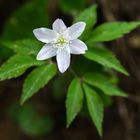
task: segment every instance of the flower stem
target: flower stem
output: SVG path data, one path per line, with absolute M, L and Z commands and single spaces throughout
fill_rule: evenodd
M 78 81 L 82 81 L 82 79 L 71 67 L 69 68 L 71 73 L 78 79 L 80 80 Z

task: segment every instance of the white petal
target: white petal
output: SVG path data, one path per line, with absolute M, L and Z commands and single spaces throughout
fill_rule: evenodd
M 59 33 L 63 33 L 67 28 L 63 21 L 60 19 L 56 19 L 53 24 L 53 30 L 54 30 Z
M 87 47 L 85 43 L 78 39 L 74 39 L 76 40 L 72 40 L 70 44 L 70 53 L 75 54 L 84 54 L 87 49 Z
M 37 39 L 45 43 L 50 43 L 50 42 L 55 40 L 57 36 L 57 33 L 54 31 L 50 29 L 46 28 L 36 28 L 38 29 L 34 29 L 33 32 Z
M 52 57 L 56 55 L 56 53 L 57 49 L 55 48 L 50 44 L 47 44 L 43 46 L 43 47 L 38 54 L 36 59 L 39 60 L 44 60 Z
M 58 68 L 61 73 L 64 73 L 68 68 L 70 64 L 70 54 L 67 49 L 61 49 L 63 50 L 59 50 L 57 53 L 57 60 Z
M 82 22 L 78 22 L 72 25 L 72 26 L 68 28 L 69 38 L 71 40 L 78 38 L 82 33 L 84 31 L 86 24 L 87 23 Z

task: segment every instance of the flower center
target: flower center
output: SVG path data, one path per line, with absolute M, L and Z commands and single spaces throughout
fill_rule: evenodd
M 62 36 L 58 38 L 57 43 L 58 44 L 63 45 L 67 43 L 67 40 Z
M 63 36 L 59 36 L 57 40 L 53 43 L 54 46 L 58 48 L 64 48 L 65 47 L 69 44 L 69 40 L 68 40 Z

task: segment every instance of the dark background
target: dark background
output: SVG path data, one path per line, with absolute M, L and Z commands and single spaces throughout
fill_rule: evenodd
M 113 104 L 105 109 L 104 128 L 104 140 L 140 140 L 140 28 L 123 38 L 112 42 L 108 44 L 121 61 L 122 63 L 127 69 L 130 74 L 130 77 L 126 77 L 122 75 L 118 74 L 120 81 L 120 87 L 124 90 L 129 93 L 129 97 L 124 99 L 117 97 L 113 98 Z M 7 114 L 7 109 L 11 104 L 14 101 L 18 102 L 20 97 L 21 93 L 22 84 L 24 76 L 16 79 L 0 82 L 0 140 L 80 140 L 98 140 L 100 139 L 90 119 L 81 117 L 77 118 L 69 129 L 66 129 L 65 124 L 65 103 L 63 98 L 59 101 L 53 100 L 51 96 L 51 92 L 46 95 L 45 91 L 47 87 L 41 90 L 39 94 L 36 95 L 31 99 L 37 107 L 41 111 L 45 109 L 45 107 L 49 108 L 48 111 L 55 120 L 56 124 L 53 130 L 48 135 L 40 137 L 32 137 L 27 135 L 22 132 L 19 126 L 10 119 Z M 88 0 L 89 5 L 93 3 L 98 3 L 98 23 L 101 23 L 105 21 L 127 21 L 140 20 L 140 0 Z M 0 0 L 0 30 L 2 33 L 4 23 L 13 11 L 14 11 L 28 0 Z M 52 21 L 54 17 L 60 16 L 61 18 L 62 15 L 61 12 L 56 9 L 57 5 L 57 0 L 50 0 L 49 12 L 53 15 Z M 69 18 L 65 15 L 62 17 L 65 18 L 71 21 L 71 18 Z

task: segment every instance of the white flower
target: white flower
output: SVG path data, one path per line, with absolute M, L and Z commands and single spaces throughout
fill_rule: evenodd
M 42 48 L 38 54 L 37 56 L 37 60 L 43 60 L 56 56 L 58 67 L 61 73 L 65 72 L 68 68 L 70 64 L 70 54 L 84 54 L 87 49 L 87 47 L 85 43 L 78 39 L 77 38 L 81 35 L 85 28 L 86 24 L 83 22 L 78 22 L 67 28 L 63 21 L 60 19 L 56 19 L 54 23 L 53 24 L 53 30 L 46 28 L 38 28 L 33 30 L 34 35 L 35 35 L 38 40 L 44 43 L 46 43 Z

